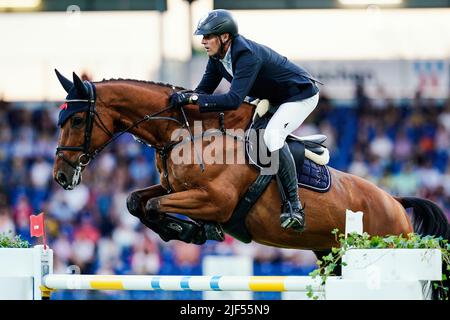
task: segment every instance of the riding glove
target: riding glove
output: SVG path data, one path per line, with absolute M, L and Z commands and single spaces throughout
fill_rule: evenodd
M 187 104 L 196 104 L 198 99 L 198 95 L 192 92 L 176 92 L 171 95 L 169 99 L 170 104 L 173 106 L 179 107 L 183 106 Z

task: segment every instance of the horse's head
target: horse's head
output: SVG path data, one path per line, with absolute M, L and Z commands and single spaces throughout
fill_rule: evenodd
M 81 172 L 102 148 L 107 141 L 112 137 L 113 125 L 112 118 L 102 112 L 101 120 L 98 112 L 103 106 L 99 102 L 96 106 L 96 90 L 94 84 L 88 81 L 83 81 L 73 72 L 73 82 L 64 77 L 56 69 L 55 71 L 61 84 L 67 93 L 65 102 L 60 108 L 58 125 L 61 129 L 56 154 L 56 158 L 54 166 L 53 175 L 57 183 L 67 190 L 71 190 L 81 182 Z
M 175 142 L 179 142 L 180 134 L 174 129 L 189 128 L 188 122 L 202 121 L 202 128 L 206 130 L 219 127 L 221 121 L 217 113 L 200 114 L 196 106 L 188 106 L 180 112 L 177 108 L 169 104 L 169 97 L 171 93 L 182 88 L 159 83 L 124 79 L 105 80 L 94 84 L 88 81 L 82 81 L 74 72 L 73 82 L 67 79 L 55 70 L 61 84 L 67 93 L 66 99 L 60 110 L 58 125 L 61 129 L 56 155 L 53 174 L 55 181 L 65 189 L 71 190 L 81 182 L 81 172 L 102 149 L 120 135 L 128 132 L 134 135 L 147 144 L 153 146 L 159 150 L 165 150 Z M 247 106 L 238 110 L 229 112 L 223 127 L 236 128 L 245 128 L 251 117 L 252 109 Z M 173 132 L 177 132 L 176 138 L 171 137 Z M 113 133 L 121 133 L 113 137 Z

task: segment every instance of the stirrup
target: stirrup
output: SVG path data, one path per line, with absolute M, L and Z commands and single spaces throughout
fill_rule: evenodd
M 286 202 L 283 207 L 283 211 L 280 216 L 280 223 L 282 228 L 287 229 L 292 229 L 297 232 L 302 232 L 305 228 L 305 223 L 304 208 L 297 208 L 294 210 L 290 202 Z M 287 210 L 284 209 L 287 208 Z

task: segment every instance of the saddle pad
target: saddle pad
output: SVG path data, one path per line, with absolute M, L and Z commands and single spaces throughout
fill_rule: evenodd
M 319 165 L 308 159 L 304 155 L 304 146 L 301 142 L 295 141 L 288 141 L 289 148 L 293 156 L 295 161 L 298 181 L 298 185 L 314 191 L 321 192 L 326 192 L 330 189 L 331 183 L 331 178 L 330 173 L 326 165 Z
M 330 189 L 331 183 L 331 176 L 327 166 L 325 165 L 319 165 L 310 160 L 305 158 L 301 171 L 297 168 L 298 183 L 300 187 L 304 187 L 311 190 L 319 192 L 326 192 Z

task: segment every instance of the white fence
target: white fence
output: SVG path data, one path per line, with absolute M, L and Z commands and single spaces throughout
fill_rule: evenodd
M 93 275 L 53 274 L 53 251 L 48 248 L 44 250 L 43 245 L 27 249 L 0 249 L 0 299 L 38 300 L 49 296 L 52 289 L 69 290 L 163 290 L 178 291 L 182 290 L 205 291 L 251 291 L 306 292 L 309 286 L 320 298 L 333 300 L 348 299 L 354 300 L 363 299 L 411 299 L 416 300 L 429 299 L 431 295 L 431 280 L 442 280 L 442 258 L 440 249 L 351 249 L 343 256 L 342 277 L 328 277 L 325 286 L 321 285 L 319 277 L 313 279 L 307 276 L 252 276 L 224 275 L 190 276 L 183 275 L 165 276 L 151 275 L 147 276 L 133 275 Z M 362 214 L 347 212 L 346 232 L 362 231 Z

